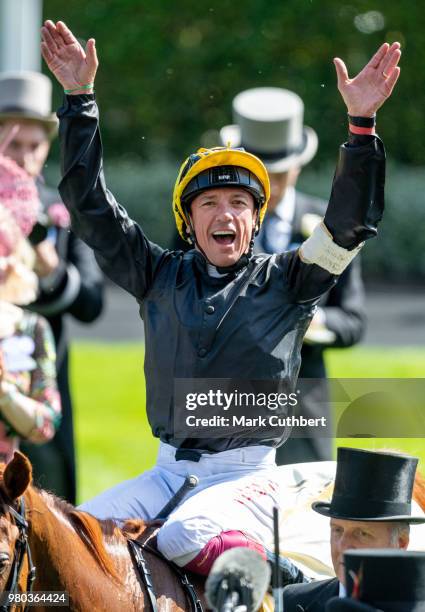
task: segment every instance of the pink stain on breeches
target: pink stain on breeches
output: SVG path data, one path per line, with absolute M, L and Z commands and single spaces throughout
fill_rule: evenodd
M 266 560 L 266 555 L 264 547 L 260 544 L 249 538 L 241 531 L 232 530 L 224 532 L 212 538 L 194 559 L 184 566 L 188 571 L 207 576 L 215 560 L 225 551 L 234 547 L 245 547 L 257 551 Z

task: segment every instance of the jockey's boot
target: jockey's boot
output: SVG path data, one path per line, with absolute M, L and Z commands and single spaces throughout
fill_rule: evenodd
M 304 575 L 304 574 L 291 560 L 286 557 L 280 556 L 279 558 L 280 586 L 284 587 L 291 584 L 304 583 L 311 582 L 311 579 Z M 272 573 L 274 570 L 274 565 L 275 557 L 273 553 L 267 550 L 266 549 L 267 560 L 271 565 Z

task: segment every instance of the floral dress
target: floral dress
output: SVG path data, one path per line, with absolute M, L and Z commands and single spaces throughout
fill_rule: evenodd
M 52 439 L 60 422 L 61 410 L 60 398 L 56 384 L 55 351 L 53 335 L 47 321 L 35 313 L 26 312 L 9 305 L 3 313 L 0 307 L 1 316 L 7 316 L 9 309 L 14 309 L 15 319 L 7 331 L 0 335 L 0 351 L 3 356 L 4 370 L 3 391 L 0 395 L 0 461 L 9 461 L 19 444 L 19 438 L 24 438 L 33 443 L 42 443 Z

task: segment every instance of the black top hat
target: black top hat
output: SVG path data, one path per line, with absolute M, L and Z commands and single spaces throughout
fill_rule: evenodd
M 341 604 L 337 605 L 338 611 L 334 606 L 330 606 L 334 612 L 365 612 L 372 610 L 369 606 L 388 612 L 425 612 L 425 552 L 410 552 L 392 549 L 384 550 L 365 549 L 348 551 L 344 555 L 347 594 L 350 599 L 340 600 Z
M 358 601 L 353 599 L 349 598 L 332 597 L 326 604 L 325 609 L 326 612 L 384 612 L 383 610 L 367 604 Z
M 337 467 L 334 490 L 331 502 L 315 502 L 312 506 L 313 510 L 325 516 L 346 520 L 371 521 L 403 521 L 411 523 L 420 523 L 425 522 L 425 516 L 419 517 L 411 517 L 411 503 L 416 467 L 418 462 L 417 458 L 395 453 L 383 452 L 374 452 L 366 450 L 338 447 Z

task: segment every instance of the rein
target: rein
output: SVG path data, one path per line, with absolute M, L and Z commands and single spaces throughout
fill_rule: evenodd
M 26 585 L 26 592 L 31 592 L 33 588 L 33 584 L 36 577 L 36 568 L 33 563 L 31 552 L 28 540 L 28 523 L 25 517 L 25 502 L 23 497 L 21 497 L 18 512 L 12 505 L 5 503 L 6 508 L 14 520 L 19 532 L 18 538 L 15 543 L 14 556 L 13 562 L 6 585 L 4 590 L 13 594 L 17 594 L 19 580 L 25 557 L 27 554 L 29 570 Z M 7 612 L 14 603 L 12 602 L 5 602 L 0 607 L 0 612 Z M 23 610 L 27 609 L 26 605 Z
M 157 599 L 152 580 L 152 576 L 149 568 L 143 553 L 144 551 L 152 554 L 168 565 L 179 578 L 180 584 L 190 603 L 192 612 L 204 612 L 203 607 L 194 587 L 189 580 L 187 574 L 179 567 L 175 564 L 167 560 L 162 554 L 149 544 L 150 535 L 147 540 L 143 542 L 127 538 L 127 543 L 133 560 L 147 592 L 152 612 L 158 612 Z

